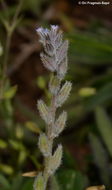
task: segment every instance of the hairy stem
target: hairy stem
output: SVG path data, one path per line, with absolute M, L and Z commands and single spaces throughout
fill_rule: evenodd
M 49 138 L 50 146 L 50 156 L 46 157 L 45 160 L 45 167 L 44 172 L 45 186 L 47 187 L 48 180 L 50 176 L 49 176 L 47 168 L 48 164 L 49 161 L 51 156 L 52 156 L 53 142 L 53 138 L 51 136 L 52 129 L 54 124 L 55 118 L 56 108 L 55 103 L 56 95 L 52 95 L 51 104 L 50 110 L 52 115 L 52 121 L 50 125 L 48 127 L 46 132 L 47 134 L 48 140 Z

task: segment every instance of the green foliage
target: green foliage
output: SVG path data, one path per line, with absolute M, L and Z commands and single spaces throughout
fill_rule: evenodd
M 51 184 L 51 189 L 60 190 L 60 186 L 59 185 L 56 177 L 54 176 L 52 176 L 51 178 L 51 182 L 50 186 Z
M 0 139 L 0 148 L 3 149 L 7 148 L 7 144 L 8 146 L 7 142 L 2 139 Z
M 33 183 L 33 179 L 31 179 L 27 180 L 24 184 L 23 183 L 22 190 L 32 190 Z
M 30 11 L 29 10 L 37 15 L 39 15 L 41 10 L 41 4 L 46 0 L 37 0 L 39 1 L 35 0 L 30 1 L 32 0 L 24 0 L 23 3 L 22 10 L 26 11 Z
M 5 174 L 12 175 L 14 171 L 13 170 L 12 166 L 11 166 L 4 164 L 0 164 L 0 171 L 4 172 Z
M 23 177 L 19 174 L 20 175 L 15 176 L 11 182 L 10 182 L 2 175 L 0 175 L 0 184 L 2 188 L 2 190 L 20 190 L 18 189 L 25 190 L 32 190 L 33 180 L 34 179 L 26 179 L 28 180 L 24 179 L 23 181 Z
M 112 83 L 110 82 L 104 85 L 104 86 L 100 88 L 98 92 L 92 97 L 90 99 L 86 100 L 86 105 L 87 105 L 86 109 L 92 110 L 97 106 L 101 105 L 102 104 L 109 103 L 107 102 L 111 101 L 112 95 Z
M 11 187 L 9 182 L 1 173 L 0 175 L 0 185 L 1 185 L 3 190 L 7 190 L 11 188 L 9 187 Z
M 10 87 L 10 89 L 6 90 L 3 95 L 4 100 L 5 99 L 9 99 L 13 98 L 17 90 L 17 86 L 12 86 L 14 87 Z
M 60 171 L 58 174 L 58 179 L 59 183 L 58 181 L 60 188 L 60 190 L 64 189 L 67 190 L 76 190 L 74 189 L 78 190 L 76 189 L 80 190 L 84 190 L 82 189 L 84 188 L 86 184 L 86 180 L 84 176 L 78 171 L 74 171 L 73 169 L 67 169 Z
M 28 129 L 31 131 L 36 133 L 39 134 L 41 130 L 40 129 L 35 122 L 29 121 L 28 120 L 25 124 L 25 125 L 27 128 Z
M 109 179 L 110 179 L 109 171 L 108 158 L 107 153 L 102 144 L 99 138 L 95 135 L 91 133 L 89 136 L 91 147 L 92 148 L 94 161 L 98 168 L 99 168 L 101 177 L 103 182 L 107 185 L 111 184 L 110 183 Z
M 101 135 L 106 146 L 111 156 L 112 156 L 112 125 L 111 121 L 108 116 L 105 110 L 101 107 L 97 107 L 95 112 L 96 122 L 97 122 L 97 126 Z
M 41 76 L 38 77 L 36 83 L 37 81 L 37 86 L 42 89 L 45 89 L 46 85 L 46 83 L 45 79 Z
M 79 91 L 79 95 L 83 97 L 88 97 L 94 95 L 96 92 L 95 88 L 88 87 L 88 89 L 86 86 L 85 88 L 81 88 Z
M 70 58 L 75 61 L 79 61 L 86 64 L 104 64 L 111 63 L 112 57 L 112 39 L 111 35 L 100 34 L 84 33 L 84 34 L 78 31 L 76 31 L 72 34 L 67 35 L 70 40 L 71 45 L 70 52 Z

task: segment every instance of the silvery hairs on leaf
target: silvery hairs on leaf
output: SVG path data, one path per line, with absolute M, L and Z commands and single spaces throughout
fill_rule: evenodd
M 51 137 L 53 138 L 58 137 L 60 133 L 64 130 L 67 118 L 67 114 L 64 110 L 59 116 L 57 120 L 55 121 L 54 126 L 52 130 L 52 134 Z
M 49 109 L 46 105 L 43 100 L 38 100 L 37 105 L 37 107 L 39 111 L 41 118 L 47 123 L 45 124 L 50 124 L 51 120 L 52 120 L 51 117 L 49 110 Z
M 61 163 L 63 151 L 62 149 L 62 145 L 58 145 L 57 149 L 56 150 L 53 155 L 52 157 L 51 155 L 51 157 L 48 164 L 48 173 L 51 175 L 53 175 L 60 165 Z
M 40 150 L 43 154 L 46 158 L 47 157 L 50 156 L 51 152 L 50 151 L 50 145 L 48 137 L 44 134 L 44 133 L 40 135 L 39 139 L 39 143 L 38 143 Z
M 64 111 L 63 111 L 58 118 L 55 123 L 54 129 L 54 133 L 55 137 L 58 137 L 60 133 L 64 130 L 67 118 L 67 113 Z
M 72 87 L 72 83 L 67 81 L 65 83 L 60 90 L 57 96 L 57 100 L 56 104 L 57 102 L 57 107 L 61 107 L 61 106 L 67 99 L 70 93 Z
M 40 42 L 43 44 L 44 48 L 44 52 L 41 53 L 41 59 L 43 64 L 46 68 L 52 72 L 57 72 L 57 76 L 61 79 L 63 79 L 67 71 L 67 58 L 68 44 L 68 40 L 64 40 L 63 42 L 63 36 L 62 31 L 59 31 L 59 27 L 54 25 L 51 25 L 51 29 L 45 29 L 41 27 L 36 30 L 38 34 L 40 37 Z

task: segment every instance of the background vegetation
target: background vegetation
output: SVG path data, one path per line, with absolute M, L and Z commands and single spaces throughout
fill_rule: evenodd
M 64 149 L 63 164 L 52 180 L 51 189 L 60 190 L 82 190 L 88 186 L 95 185 L 105 184 L 109 190 L 112 185 L 112 123 L 111 119 L 112 113 L 112 27 L 112 9 L 111 5 L 107 6 L 98 6 L 78 5 L 78 1 L 66 0 L 0 0 L 0 190 L 32 190 L 32 186 L 35 174 L 43 169 L 43 160 L 37 146 L 38 136 L 41 130 L 44 130 L 44 124 L 41 120 L 36 107 L 37 98 L 43 97 L 49 103 L 50 94 L 47 89 L 47 83 L 49 79 L 49 74 L 44 68 L 40 60 L 39 55 L 41 49 L 35 29 L 40 26 L 47 27 L 51 24 L 59 24 L 65 33 L 65 37 L 69 39 L 70 43 L 69 52 L 69 70 L 66 78 L 72 81 L 73 85 L 72 93 L 65 106 L 69 113 L 67 125 L 66 129 L 58 140 L 63 142 Z

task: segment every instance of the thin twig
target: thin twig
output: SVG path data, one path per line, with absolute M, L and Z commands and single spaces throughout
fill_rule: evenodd
M 15 25 L 16 23 L 21 10 L 22 5 L 24 0 L 19 0 L 19 3 L 15 14 L 12 21 L 12 25 Z
M 0 99 L 4 98 L 3 97 L 3 93 L 5 84 L 5 81 L 7 77 L 7 70 L 9 55 L 11 41 L 12 35 L 14 31 L 17 20 L 18 17 L 20 12 L 23 0 L 21 0 L 18 5 L 17 10 L 13 18 L 11 26 L 9 24 L 9 29 L 8 27 L 6 32 L 7 32 L 6 36 L 7 34 L 6 39 L 6 44 L 4 54 L 3 66 L 2 79 L 1 84 Z M 5 2 L 2 0 L 2 1 L 3 6 L 7 6 L 3 3 Z
M 49 178 L 49 174 L 47 173 L 47 169 L 49 160 L 52 155 L 53 143 L 53 138 L 51 138 L 51 129 L 53 128 L 55 119 L 56 109 L 55 100 L 56 102 L 56 95 L 53 95 L 51 101 L 51 107 L 50 108 L 52 116 L 52 121 L 50 125 L 48 126 L 48 130 L 46 132 L 48 137 L 51 150 L 50 149 L 51 155 L 50 156 L 45 158 L 45 168 L 44 172 L 45 186 L 47 186 L 47 183 Z

